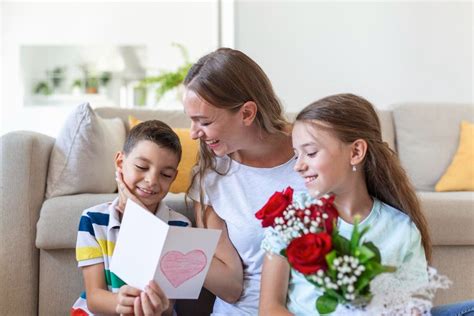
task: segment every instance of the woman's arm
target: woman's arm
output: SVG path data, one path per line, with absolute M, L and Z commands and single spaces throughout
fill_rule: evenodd
M 292 315 L 286 308 L 286 303 L 290 272 L 290 267 L 287 261 L 282 257 L 276 254 L 271 256 L 265 255 L 262 269 L 261 282 L 260 296 L 259 315 Z
M 204 287 L 220 298 L 229 303 L 235 303 L 240 297 L 243 290 L 243 268 L 241 260 L 237 252 L 229 238 L 225 221 L 220 218 L 210 206 L 206 208 L 204 221 L 202 216 L 200 203 L 194 202 L 195 215 L 197 227 L 205 228 L 218 229 L 222 231 L 209 270 L 204 283 Z

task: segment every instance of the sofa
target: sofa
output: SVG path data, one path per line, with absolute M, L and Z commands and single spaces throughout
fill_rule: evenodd
M 77 267 L 74 251 L 78 221 L 83 210 L 96 204 L 112 200 L 117 194 L 113 192 L 84 192 L 46 198 L 46 194 L 50 161 L 56 138 L 29 131 L 15 131 L 1 136 L 0 173 L 1 194 L 0 207 L 0 315 L 66 315 L 83 288 L 81 272 Z M 401 160 L 417 190 L 423 208 L 426 214 L 433 243 L 433 255 L 432 264 L 441 273 L 449 277 L 453 284 L 448 290 L 438 291 L 434 305 L 474 298 L 474 192 L 434 192 L 434 186 L 449 164 L 456 150 L 459 136 L 459 124 L 462 119 L 474 122 L 473 105 L 451 104 L 396 104 L 391 109 L 378 111 L 383 129 L 383 138 L 399 155 Z M 160 119 L 174 127 L 189 128 L 190 122 L 181 111 L 169 111 L 149 109 L 130 109 L 109 107 L 95 109 L 95 114 L 104 119 L 120 118 L 127 131 L 129 114 L 141 120 Z M 198 301 L 183 300 L 178 302 L 177 309 L 184 315 L 207 315 L 212 305 L 213 295 L 203 290 Z M 192 219 L 193 215 L 185 201 L 184 193 L 170 194 L 165 198 L 168 205 Z

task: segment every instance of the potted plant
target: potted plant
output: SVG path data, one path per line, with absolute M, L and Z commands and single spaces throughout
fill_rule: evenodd
M 80 79 L 78 78 L 74 80 L 71 86 L 71 93 L 75 95 L 80 95 L 83 88 L 83 81 Z
M 47 71 L 47 75 L 51 82 L 53 87 L 53 90 L 57 92 L 60 89 L 61 85 L 65 78 L 65 67 L 56 67 L 50 71 Z
M 34 93 L 36 94 L 47 95 L 51 95 L 53 91 L 47 81 L 41 81 L 37 83 L 34 89 Z
M 139 85 L 143 87 L 155 87 L 156 101 L 157 102 L 169 91 L 178 88 L 183 82 L 187 74 L 193 63 L 190 62 L 187 50 L 183 45 L 176 43 L 171 44 L 179 49 L 184 60 L 184 63 L 174 71 L 162 71 L 160 75 L 156 76 L 146 77 L 140 81 Z
M 86 93 L 93 94 L 94 94 L 98 93 L 98 89 L 99 81 L 97 77 L 93 76 L 87 76 L 85 82 L 85 89 Z

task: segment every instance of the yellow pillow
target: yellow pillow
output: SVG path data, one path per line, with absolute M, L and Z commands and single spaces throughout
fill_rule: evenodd
M 196 164 L 199 147 L 199 141 L 193 140 L 190 136 L 190 130 L 187 128 L 173 128 L 173 131 L 178 135 L 182 148 L 182 158 L 178 166 L 178 174 L 170 189 L 170 192 L 175 193 L 186 192 L 186 191 L 190 184 L 192 167 Z M 128 119 L 129 123 L 129 127 L 132 128 L 136 125 L 142 122 L 142 121 L 133 116 L 129 115 Z
M 462 121 L 461 126 L 460 139 L 457 151 L 451 163 L 444 174 L 435 186 L 435 191 L 439 192 L 442 191 L 474 191 L 474 124 L 466 121 Z
M 135 126 L 142 122 L 142 120 L 140 120 L 137 118 L 131 115 L 128 116 L 129 129 L 131 129 Z

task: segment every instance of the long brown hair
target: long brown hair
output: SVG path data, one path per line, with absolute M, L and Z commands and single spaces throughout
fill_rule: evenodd
M 327 97 L 310 104 L 297 115 L 296 120 L 307 122 L 319 121 L 329 124 L 334 133 L 342 142 L 351 143 L 358 139 L 364 139 L 368 144 L 367 152 L 363 166 L 368 191 L 370 195 L 400 210 L 409 216 L 421 233 L 422 242 L 427 260 L 431 260 L 431 243 L 426 220 L 413 187 L 395 152 L 389 148 L 388 144 L 382 140 L 380 121 L 372 104 L 363 98 L 352 94 L 340 94 Z
M 289 125 L 283 114 L 282 106 L 275 93 L 270 81 L 258 64 L 242 52 L 237 50 L 226 48 L 221 48 L 200 58 L 190 69 L 184 81 L 185 88 L 194 92 L 211 105 L 236 113 L 243 104 L 249 101 L 255 102 L 257 106 L 257 111 L 255 123 L 259 128 L 261 138 L 264 133 L 285 133 L 285 127 Z M 193 175 L 188 193 L 198 175 L 199 180 L 201 211 L 204 216 L 203 193 L 203 183 L 204 173 L 209 169 L 220 174 L 224 174 L 228 171 L 217 170 L 215 156 L 204 142 L 200 140 L 200 146 L 198 162 L 199 171 Z

